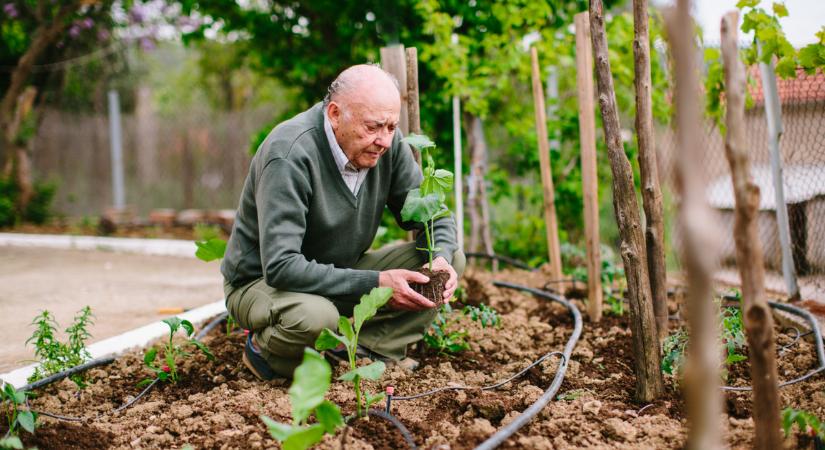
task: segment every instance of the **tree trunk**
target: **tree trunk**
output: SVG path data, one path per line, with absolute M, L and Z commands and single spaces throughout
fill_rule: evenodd
M 591 36 L 598 83 L 599 102 L 613 178 L 612 188 L 614 209 L 621 239 L 620 250 L 624 264 L 630 308 L 630 317 L 633 340 L 637 401 L 652 402 L 663 393 L 663 382 L 660 367 L 660 346 L 651 299 L 644 239 L 641 227 L 640 213 L 634 186 L 632 168 L 622 145 L 616 101 L 608 55 L 608 47 L 605 32 L 602 0 L 591 0 L 590 7 Z
M 745 125 L 744 114 L 746 77 L 744 66 L 738 57 L 737 38 L 738 11 L 731 11 L 724 16 L 721 23 L 722 53 L 724 64 L 727 107 L 725 149 L 731 172 L 735 197 L 734 235 L 737 252 L 737 261 L 742 281 L 743 318 L 750 350 L 751 376 L 754 395 L 753 402 L 755 436 L 754 449 L 773 449 L 782 447 L 782 438 L 780 434 L 780 404 L 777 385 L 777 373 L 772 316 L 765 297 L 765 277 L 762 245 L 759 238 L 756 218 L 759 202 L 759 188 L 753 183 L 750 173 L 745 136 Z
M 2 175 L 14 181 L 19 191 L 15 206 L 21 216 L 25 215 L 29 203 L 34 194 L 30 157 L 28 150 L 28 142 L 22 142 L 18 135 L 21 127 L 32 113 L 33 105 L 37 92 L 34 87 L 27 87 L 17 99 L 11 120 L 7 123 L 3 135 L 4 145 L 8 152 L 8 157 Z
M 657 329 L 660 343 L 668 336 L 668 317 L 666 275 L 664 244 L 664 231 L 662 197 L 658 175 L 657 156 L 655 152 L 652 117 L 650 52 L 649 41 L 647 0 L 633 0 L 634 18 L 634 59 L 636 106 L 636 128 L 638 147 L 638 155 L 646 226 L 645 231 L 649 280 Z
M 490 227 L 489 208 L 486 194 L 485 179 L 487 167 L 487 145 L 484 137 L 483 122 L 478 116 L 467 113 L 464 120 L 468 125 L 468 131 L 467 136 L 470 155 L 470 172 L 468 182 L 468 201 L 471 223 L 470 252 L 480 252 L 483 245 L 483 252 L 492 255 L 494 251 L 491 236 Z
M 719 246 L 713 241 L 718 234 L 712 225 L 714 221 L 705 198 L 702 170 L 697 164 L 702 158 L 703 149 L 697 139 L 701 132 L 700 121 L 698 66 L 693 20 L 689 17 L 690 0 L 679 0 L 676 12 L 671 9 L 666 17 L 671 50 L 675 64 L 675 92 L 677 149 L 674 168 L 676 188 L 681 197 L 678 218 L 682 239 L 682 257 L 688 280 L 687 306 L 690 335 L 688 347 L 688 359 L 685 365 L 685 390 L 690 428 L 687 445 L 688 449 L 713 450 L 722 448 L 720 428 L 721 394 L 719 386 L 720 349 L 718 343 L 718 311 L 713 300 L 712 283 L 712 272 L 716 262 L 715 250 Z

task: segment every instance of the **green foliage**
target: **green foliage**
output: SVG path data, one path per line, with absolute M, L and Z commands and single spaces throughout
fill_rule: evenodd
M 448 216 L 450 212 L 444 202 L 446 198 L 446 193 L 452 189 L 453 173 L 443 169 L 436 169 L 434 161 L 428 149 L 432 148 L 436 145 L 427 137 L 423 135 L 410 134 L 401 141 L 417 148 L 426 159 L 427 163 L 423 170 L 423 179 L 419 189 L 413 189 L 407 195 L 401 212 L 402 220 L 407 221 L 415 221 L 423 224 L 425 233 L 427 248 L 417 248 L 427 252 L 429 260 L 429 269 L 432 270 L 433 254 L 441 249 L 436 246 L 434 240 L 434 221 L 442 217 Z
M 144 355 L 144 365 L 155 374 L 155 378 L 163 381 L 176 383 L 181 378 L 178 369 L 178 364 L 181 359 L 192 355 L 186 351 L 186 347 L 194 347 L 201 352 L 210 360 L 215 360 L 214 356 L 205 345 L 192 337 L 194 333 L 194 326 L 188 320 L 173 317 L 162 320 L 169 328 L 169 339 L 162 348 L 162 356 L 156 347 L 151 347 Z M 179 330 L 183 330 L 187 338 L 185 345 L 178 345 L 173 340 L 175 333 Z M 152 377 L 141 381 L 140 386 L 153 382 Z M 160 356 L 160 364 L 155 362 Z
M 291 406 L 293 420 L 291 425 L 277 422 L 266 416 L 260 416 L 273 438 L 280 442 L 284 450 L 304 450 L 319 442 L 325 433 L 334 434 L 336 429 L 344 426 L 344 420 L 338 407 L 324 398 L 330 386 L 332 370 L 329 364 L 321 355 L 309 348 L 305 348 L 302 364 L 297 367 L 294 373 L 293 380 L 288 392 Z M 308 420 L 313 413 L 318 422 L 314 424 L 308 424 Z
M 44 310 L 31 322 L 36 328 L 32 335 L 27 339 L 26 343 L 33 343 L 35 347 L 35 354 L 39 362 L 33 373 L 27 380 L 30 383 L 85 363 L 92 358 L 84 344 L 91 336 L 87 329 L 93 322 L 93 315 L 90 307 L 86 306 L 76 314 L 71 325 L 64 330 L 68 336 L 68 343 L 61 342 L 56 336 L 57 324 L 52 314 L 48 310 Z M 69 377 L 80 389 L 86 387 L 85 374 L 79 373 Z
M 212 239 L 217 239 L 221 237 L 221 228 L 216 225 L 204 223 L 195 223 L 193 230 L 193 234 L 196 241 L 208 241 Z
M 455 313 L 449 303 L 445 303 L 439 310 L 437 315 L 432 324 L 428 333 L 424 335 L 423 340 L 428 347 L 434 350 L 439 354 L 455 354 L 460 353 L 469 349 L 470 345 L 468 341 L 469 333 L 463 328 L 456 328 L 460 320 L 461 316 Z
M 821 440 L 825 440 L 825 427 L 818 417 L 811 413 L 803 410 L 798 410 L 790 408 L 785 408 L 782 412 L 782 427 L 786 437 L 789 435 L 794 424 L 797 425 L 799 432 L 818 437 Z
M 208 262 L 215 260 L 222 259 L 225 254 L 227 243 L 225 240 L 218 238 L 214 238 L 206 240 L 200 241 L 195 241 L 197 248 L 195 255 L 197 258 L 203 261 Z
M 356 399 L 356 413 L 359 418 L 364 415 L 371 404 L 383 398 L 383 394 L 375 395 L 367 394 L 362 402 L 361 382 L 363 378 L 373 380 L 379 379 L 385 370 L 384 362 L 376 361 L 364 367 L 357 367 L 356 363 L 359 337 L 360 331 L 364 323 L 374 317 L 378 310 L 386 304 L 392 296 L 393 291 L 389 288 L 373 288 L 370 293 L 364 295 L 355 307 L 352 322 L 344 316 L 339 318 L 338 327 L 339 335 L 325 327 L 315 342 L 315 348 L 320 351 L 335 349 L 340 343 L 345 346 L 348 356 L 350 371 L 340 376 L 339 380 L 352 382 Z
M 677 378 L 680 378 L 685 358 L 685 352 L 688 341 L 688 334 L 684 329 L 679 329 L 665 339 L 662 350 L 663 357 L 661 365 L 662 371 Z
M 747 357 L 737 352 L 746 346 L 746 339 L 743 326 L 741 308 L 727 307 L 722 309 L 721 314 L 722 334 L 721 338 L 726 350 L 726 355 L 725 364 L 730 365 L 747 359 Z
M 624 304 L 624 270 L 618 263 L 616 256 L 609 247 L 602 245 L 600 249 L 602 260 L 600 274 L 604 300 L 607 307 L 605 313 L 616 316 L 621 316 L 625 313 Z M 586 253 L 582 248 L 564 241 L 561 245 L 563 272 L 586 284 L 588 280 L 586 264 Z
M 20 192 L 19 186 L 13 179 L 0 176 L 0 227 L 10 227 L 25 222 L 29 222 L 37 224 L 42 224 L 52 217 L 51 207 L 57 187 L 55 183 L 45 182 L 34 182 L 33 187 L 33 194 L 25 210 L 21 212 L 18 207 Z
M 497 310 L 485 304 L 481 304 L 477 306 L 467 305 L 462 309 L 462 313 L 473 321 L 478 322 L 483 328 L 492 327 L 500 328 L 501 324 L 501 319 Z
M 29 433 L 33 434 L 37 425 L 37 415 L 26 407 L 29 392 L 21 391 L 16 390 L 10 383 L 3 383 L 2 389 L 0 389 L 0 403 L 4 415 L 6 419 L 6 425 L 8 428 L 8 435 L 2 440 L 0 440 L 0 449 L 4 446 L 15 448 L 22 448 L 22 443 L 18 440 L 8 439 L 16 437 L 18 428 L 21 428 Z M 20 446 L 16 446 L 19 442 Z

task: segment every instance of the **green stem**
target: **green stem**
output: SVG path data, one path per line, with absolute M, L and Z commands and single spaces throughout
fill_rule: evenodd
M 356 367 L 357 346 L 360 329 L 355 332 L 354 338 L 351 343 L 351 348 L 348 346 L 348 354 L 350 362 L 350 370 L 355 370 L 357 366 Z M 361 401 L 360 376 L 356 375 L 353 380 L 356 402 L 356 411 L 357 417 L 362 417 L 361 408 Z
M 427 244 L 427 248 L 429 260 L 429 270 L 432 271 L 433 255 L 433 246 L 430 232 L 430 228 L 425 221 L 425 233 Z M 433 221 L 429 221 L 432 223 Z

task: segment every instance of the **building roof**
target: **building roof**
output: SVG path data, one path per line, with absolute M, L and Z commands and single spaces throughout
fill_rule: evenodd
M 825 74 L 821 69 L 817 69 L 815 73 L 810 75 L 805 72 L 802 68 L 798 68 L 796 78 L 792 79 L 783 79 L 777 75 L 777 84 L 780 101 L 784 104 L 792 102 L 797 103 L 820 102 L 825 101 Z M 748 68 L 748 73 L 755 83 L 747 86 L 748 90 L 754 101 L 754 106 L 762 106 L 764 103 L 764 93 L 762 86 L 761 74 L 758 65 L 753 65 Z
M 825 165 L 799 165 L 783 167 L 783 171 L 785 203 L 790 204 L 802 203 L 819 196 L 825 196 Z M 711 182 L 706 191 L 708 201 L 712 207 L 719 209 L 733 209 L 735 203 L 731 177 L 729 173 Z M 773 181 L 770 166 L 762 165 L 751 167 L 751 174 L 760 191 L 759 210 L 775 210 L 775 197 Z

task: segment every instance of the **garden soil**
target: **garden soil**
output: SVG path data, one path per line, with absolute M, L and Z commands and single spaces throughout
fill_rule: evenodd
M 89 371 L 90 386 L 78 392 L 71 382 L 64 381 L 41 390 L 32 404 L 33 409 L 86 418 L 78 423 L 67 423 L 45 418 L 35 437 L 24 435 L 26 445 L 36 445 L 42 450 L 53 448 L 180 448 L 187 444 L 199 449 L 279 448 L 258 417 L 262 414 L 286 423 L 290 413 L 286 384 L 257 381 L 240 361 L 245 339 L 240 330 L 228 335 L 218 327 L 203 340 L 218 357 L 213 363 L 198 353 L 182 364 L 182 380 L 176 385 L 159 385 L 132 407 L 112 415 L 110 411 L 138 394 L 137 383 L 149 375 L 137 351 L 120 358 L 114 364 Z M 631 399 L 634 383 L 629 329 L 626 317 L 607 317 L 597 325 L 586 322 L 558 396 L 532 421 L 501 446 L 506 449 L 607 448 L 616 449 L 683 448 L 686 437 L 686 420 L 681 395 L 673 379 L 667 379 L 667 394 L 654 404 L 638 404 Z M 379 392 L 391 384 L 399 397 L 445 386 L 482 386 L 492 384 L 519 371 L 547 352 L 560 351 L 572 332 L 571 320 L 564 307 L 513 291 L 496 288 L 489 284 L 492 274 L 470 271 L 464 281 L 470 301 L 488 303 L 502 313 L 502 327 L 485 329 L 465 319 L 461 323 L 471 336 L 471 350 L 456 356 L 437 355 L 416 346 L 410 353 L 422 363 L 414 374 L 391 366 L 380 381 L 366 383 L 369 392 Z M 414 400 L 392 402 L 392 413 L 407 426 L 421 449 L 471 449 L 515 418 L 540 397 L 552 380 L 560 358 L 553 356 L 520 378 L 496 390 L 449 391 Z M 326 436 L 319 449 L 368 449 L 405 448 L 400 434 L 380 418 L 363 419 L 333 436 Z M 747 394 L 726 395 L 725 412 L 720 418 L 726 442 L 733 448 L 751 448 L 754 427 Z M 822 417 L 825 404 L 825 379 L 816 376 L 810 381 L 793 385 L 781 390 L 782 404 L 808 410 Z M 801 375 L 816 366 L 813 346 L 802 338 L 780 357 L 779 372 L 782 380 Z M 334 382 L 327 397 L 352 414 L 355 398 L 348 383 Z M 539 288 L 548 277 L 546 273 L 501 272 L 494 277 Z M 747 385 L 747 371 L 734 367 L 729 375 L 730 384 Z M 779 344 L 791 344 L 792 335 L 781 333 Z M 785 441 L 788 448 L 795 448 L 798 443 L 794 435 Z M 347 367 L 335 369 L 339 376 Z
M 0 329 L 0 372 L 5 372 L 29 363 L 34 356 L 34 348 L 24 343 L 34 329 L 30 324 L 33 318 L 45 309 L 53 313 L 62 330 L 69 326 L 74 315 L 85 305 L 91 306 L 95 319 L 89 330 L 93 337 L 87 345 L 165 318 L 169 313 L 158 313 L 161 308 L 191 309 L 223 299 L 222 279 L 217 262 L 205 263 L 194 258 L 140 255 L 100 251 L 62 250 L 0 246 L 0 315 L 3 319 L 3 325 Z

